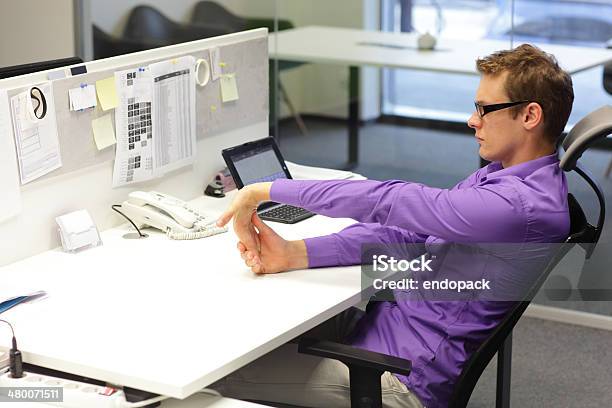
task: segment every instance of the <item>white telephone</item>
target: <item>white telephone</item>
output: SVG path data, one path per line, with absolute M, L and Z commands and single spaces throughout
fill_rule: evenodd
M 121 206 L 122 213 L 136 225 L 153 227 L 166 232 L 169 238 L 178 240 L 197 239 L 219 234 L 227 231 L 227 227 L 217 227 L 214 220 L 208 219 L 192 209 L 183 201 L 165 194 L 157 192 L 147 192 L 138 191 L 128 194 L 128 200 L 123 202 Z

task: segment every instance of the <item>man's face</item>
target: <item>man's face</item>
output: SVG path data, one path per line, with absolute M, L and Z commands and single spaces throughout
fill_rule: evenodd
M 482 119 L 478 112 L 474 111 L 468 121 L 468 126 L 474 129 L 476 138 L 479 145 L 479 155 L 484 159 L 492 161 L 510 162 L 524 140 L 524 135 L 520 120 L 521 116 L 513 118 L 511 109 L 503 109 L 487 113 Z M 481 105 L 486 105 L 511 102 L 505 92 L 504 85 L 507 73 L 503 73 L 495 76 L 487 75 L 482 75 L 476 95 L 475 101 Z

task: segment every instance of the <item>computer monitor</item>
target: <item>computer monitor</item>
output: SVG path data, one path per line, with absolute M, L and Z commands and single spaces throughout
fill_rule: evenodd
M 0 79 L 3 79 L 42 71 L 83 63 L 82 59 L 78 57 L 70 57 L 66 58 L 46 61 L 30 63 L 7 67 L 0 68 Z

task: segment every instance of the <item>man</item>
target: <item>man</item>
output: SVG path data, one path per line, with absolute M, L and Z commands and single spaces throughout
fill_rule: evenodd
M 229 209 L 219 218 L 218 225 L 226 225 L 233 217 L 240 255 L 254 273 L 273 273 L 297 269 L 361 263 L 361 244 L 426 243 L 446 242 L 461 243 L 507 243 L 530 244 L 560 242 L 567 236 L 569 229 L 566 180 L 558 165 L 556 146 L 571 111 L 573 96 L 571 79 L 558 65 L 553 57 L 530 45 L 522 45 L 512 50 L 497 52 L 476 62 L 481 78 L 476 95 L 475 110 L 467 124 L 474 129 L 480 156 L 492 163 L 474 173 L 451 189 L 441 189 L 400 181 L 307 181 L 279 180 L 251 185 L 241 190 Z M 342 316 L 333 323 L 333 337 L 359 347 L 412 360 L 413 367 L 410 376 L 402 377 L 386 373 L 382 376 L 383 404 L 394 407 L 447 407 L 454 383 L 470 355 L 503 318 L 509 309 L 508 302 L 398 301 L 378 303 L 363 316 Z M 348 406 L 348 373 L 341 363 L 300 355 L 288 345 L 280 348 L 236 373 L 219 385 L 222 392 L 234 397 L 286 402 L 303 406 Z M 269 200 L 296 205 L 326 216 L 353 218 L 359 222 L 335 234 L 296 241 L 285 241 L 258 218 L 255 212 L 258 202 Z

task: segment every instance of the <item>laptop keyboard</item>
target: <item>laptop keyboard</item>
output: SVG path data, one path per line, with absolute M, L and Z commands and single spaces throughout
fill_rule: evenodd
M 281 220 L 287 221 L 291 221 L 296 219 L 301 218 L 306 215 L 312 215 L 312 213 L 302 208 L 289 205 L 281 205 L 261 212 L 260 214 L 270 218 L 275 218 Z

